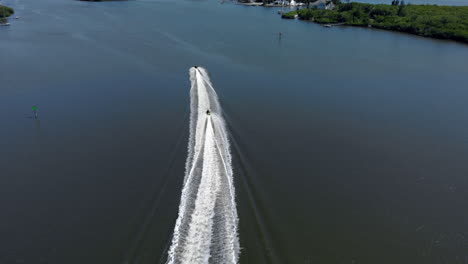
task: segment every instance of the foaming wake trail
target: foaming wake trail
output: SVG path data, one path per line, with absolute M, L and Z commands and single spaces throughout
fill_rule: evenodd
M 190 71 L 191 87 L 191 105 L 190 132 L 186 165 L 186 172 L 182 192 L 178 218 L 175 225 L 172 242 L 168 255 L 167 264 L 218 263 L 237 263 L 239 254 L 239 241 L 237 233 L 238 218 L 236 208 L 230 148 L 226 127 L 217 95 L 210 81 L 206 69 L 192 67 Z

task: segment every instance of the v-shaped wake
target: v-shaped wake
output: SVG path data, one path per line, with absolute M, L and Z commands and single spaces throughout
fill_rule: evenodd
M 179 213 L 174 230 L 172 244 L 169 250 L 167 264 L 173 264 L 180 263 L 184 264 L 203 263 L 230 263 L 234 264 L 238 262 L 239 248 L 239 241 L 237 231 L 238 220 L 236 208 L 230 149 L 226 128 L 218 98 L 205 69 L 193 66 L 190 70 L 191 88 L 191 102 L 190 135 L 188 147 L 188 155 L 186 163 L 186 171 L 179 209 Z

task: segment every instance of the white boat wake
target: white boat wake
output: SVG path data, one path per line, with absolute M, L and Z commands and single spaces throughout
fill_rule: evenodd
M 186 170 L 179 209 L 178 218 L 175 225 L 172 242 L 168 255 L 167 264 L 220 263 L 237 263 L 239 254 L 239 241 L 237 232 L 238 220 L 236 208 L 230 147 L 226 128 L 218 98 L 205 69 L 193 66 L 190 70 L 191 88 L 191 103 L 190 132 Z

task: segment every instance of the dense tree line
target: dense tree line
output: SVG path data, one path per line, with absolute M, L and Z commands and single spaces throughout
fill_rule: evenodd
M 14 10 L 12 8 L 0 5 L 0 18 L 5 18 L 11 16 L 13 13 L 14 15 Z
M 385 29 L 400 31 L 423 36 L 445 39 L 451 39 L 468 43 L 468 6 L 447 6 L 425 5 L 406 5 L 404 1 L 393 0 L 390 5 L 376 4 L 352 3 L 338 3 L 334 10 L 326 10 L 314 8 L 295 11 L 283 15 L 284 18 L 292 18 L 297 14 L 300 19 L 308 20 L 323 24 L 338 23 L 344 23 L 348 25 L 359 26 L 368 26 Z

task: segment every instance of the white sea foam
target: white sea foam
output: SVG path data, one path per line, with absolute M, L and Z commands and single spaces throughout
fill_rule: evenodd
M 190 69 L 191 89 L 191 105 L 190 132 L 186 170 L 182 192 L 178 218 L 175 225 L 172 242 L 168 255 L 167 264 L 220 263 L 237 263 L 239 254 L 239 241 L 237 231 L 238 220 L 236 208 L 230 149 L 225 122 L 222 116 L 222 111 L 216 93 L 205 69 L 199 67 Z M 210 116 L 205 112 L 210 109 Z

